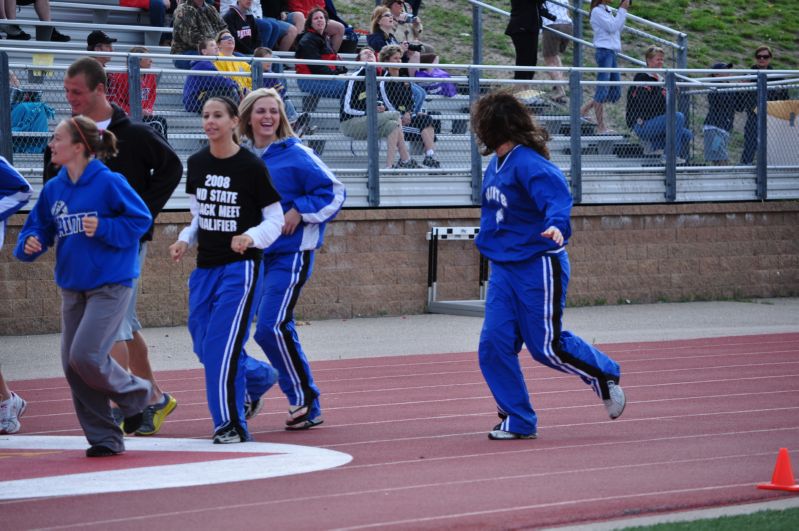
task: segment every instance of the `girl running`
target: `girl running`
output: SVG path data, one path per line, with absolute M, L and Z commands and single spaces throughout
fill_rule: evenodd
M 307 358 L 300 344 L 295 325 L 293 312 L 302 288 L 311 276 L 315 250 L 321 247 L 326 224 L 336 216 L 345 199 L 345 188 L 316 154 L 296 137 L 288 120 L 282 99 L 274 89 L 258 89 L 247 96 L 240 105 L 241 120 L 239 131 L 252 142 L 252 149 L 263 158 L 280 194 L 285 221 L 281 236 L 264 254 L 264 293 L 259 307 L 255 339 L 279 373 L 279 384 L 289 401 L 289 412 L 285 429 L 294 430 L 308 429 L 323 422 L 318 390 L 315 384 Z
M 204 366 L 208 403 L 214 425 L 213 442 L 217 444 L 236 443 L 251 440 L 246 421 L 245 399 L 248 392 L 260 397 L 276 380 L 274 369 L 247 356 L 244 348 L 260 292 L 259 274 L 262 251 L 280 236 L 283 220 L 280 197 L 273 186 L 264 163 L 250 152 L 239 147 L 236 131 L 239 122 L 238 109 L 233 101 L 224 97 L 210 97 L 202 108 L 202 124 L 210 144 L 189 157 L 186 191 L 190 198 L 191 224 L 181 231 L 178 240 L 168 248 L 175 262 L 182 258 L 190 245 L 198 245 L 197 266 L 189 278 L 189 326 L 196 355 Z
M 112 416 L 109 400 L 115 402 L 123 412 L 125 433 L 134 433 L 142 423 L 142 411 L 150 402 L 152 387 L 150 382 L 129 374 L 109 354 L 132 294 L 132 281 L 140 275 L 138 256 L 140 238 L 148 231 L 152 220 L 148 208 L 122 175 L 112 172 L 101 161 L 117 154 L 115 135 L 109 131 L 101 132 L 92 120 L 83 116 L 77 116 L 59 123 L 49 144 L 53 163 L 62 166 L 56 177 L 48 181 L 22 228 L 14 254 L 21 261 L 33 261 L 56 243 L 55 281 L 62 291 L 62 334 L 61 353 L 63 369 L 70 387 L 78 420 L 91 446 L 86 451 L 87 457 L 104 457 L 122 453 L 125 447 L 122 433 Z

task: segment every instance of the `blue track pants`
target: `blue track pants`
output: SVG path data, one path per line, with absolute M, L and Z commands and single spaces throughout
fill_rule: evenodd
M 313 267 L 314 255 L 313 251 L 300 251 L 295 253 L 265 254 L 263 265 L 263 292 L 258 311 L 258 317 L 254 339 L 264 351 L 271 364 L 278 370 L 280 387 L 292 407 L 306 405 L 310 407 L 310 418 L 315 418 L 322 414 L 318 399 L 320 392 L 314 382 L 309 363 L 299 341 L 295 325 L 293 312 L 302 288 L 310 277 Z
M 208 404 L 216 433 L 234 427 L 244 441 L 250 439 L 244 414 L 244 402 L 247 389 L 246 375 L 248 367 L 248 357 L 243 348 L 247 340 L 260 289 L 259 272 L 259 261 L 244 260 L 212 268 L 196 268 L 189 278 L 189 313 L 188 324 L 196 355 L 204 366 Z
M 565 305 L 569 274 L 568 254 L 563 250 L 516 263 L 492 263 L 487 296 L 485 318 L 478 351 L 481 370 L 500 410 L 508 415 L 500 429 L 521 434 L 531 434 L 537 431 L 537 417 L 532 406 L 518 357 L 524 343 L 535 360 L 554 369 L 578 376 L 602 398 L 609 398 L 607 381 L 619 382 L 620 366 L 603 353 L 570 332 L 561 330 L 562 313 Z

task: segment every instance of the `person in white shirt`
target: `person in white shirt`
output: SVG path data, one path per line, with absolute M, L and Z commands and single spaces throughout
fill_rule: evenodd
M 590 22 L 594 33 L 593 41 L 597 67 L 602 68 L 617 68 L 616 54 L 621 51 L 621 32 L 624 26 L 629 8 L 630 0 L 622 0 L 616 13 L 612 12 L 608 6 L 610 0 L 591 0 Z M 584 118 L 593 108 L 596 118 L 597 134 L 610 134 L 615 133 L 605 125 L 603 104 L 607 102 L 615 102 L 620 99 L 621 91 L 618 85 L 598 85 L 594 97 L 581 110 L 581 114 Z M 597 81 L 620 81 L 620 75 L 616 73 L 600 72 L 597 77 Z
M 564 52 L 569 43 L 569 39 L 551 31 L 544 31 L 542 36 L 543 54 L 545 65 L 551 67 L 562 67 L 560 54 Z M 573 35 L 573 23 L 567 7 L 548 0 L 545 5 L 546 9 L 555 19 L 542 18 L 543 28 L 550 28 L 569 35 Z M 556 84 L 552 89 L 552 99 L 558 103 L 565 103 L 565 86 Z M 555 81 L 563 80 L 563 71 L 549 71 L 548 76 Z

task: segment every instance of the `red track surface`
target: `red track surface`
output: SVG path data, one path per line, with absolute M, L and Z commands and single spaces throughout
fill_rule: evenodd
M 314 363 L 314 372 L 322 392 L 326 424 L 306 432 L 286 432 L 281 429 L 287 405 L 278 389 L 270 390 L 264 411 L 250 423 L 257 441 L 323 447 L 353 455 L 350 464 L 321 472 L 210 486 L 0 502 L 2 529 L 52 528 L 129 529 L 329 529 L 333 528 L 456 529 L 535 528 L 775 499 L 792 494 L 755 489 L 756 483 L 769 481 L 780 446 L 791 451 L 795 471 L 799 466 L 799 334 L 605 345 L 604 350 L 621 363 L 628 406 L 622 418 L 610 422 L 599 399 L 578 379 L 536 364 L 525 354 L 522 363 L 540 423 L 538 440 L 489 441 L 485 434 L 496 423 L 495 408 L 472 353 L 343 360 Z M 14 382 L 14 389 L 29 401 L 21 435 L 81 435 L 63 378 Z M 163 456 L 136 451 L 104 460 L 76 458 L 75 451 L 27 453 L 0 452 L 0 480 L 104 469 L 117 458 L 141 467 L 163 464 Z M 159 373 L 159 383 L 180 401 L 158 437 L 208 438 L 211 426 L 205 402 L 202 373 L 199 369 Z M 196 460 L 184 456 L 169 462 Z

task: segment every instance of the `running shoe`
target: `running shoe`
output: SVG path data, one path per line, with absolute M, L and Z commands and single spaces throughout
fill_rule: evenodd
M 306 405 L 302 405 L 289 408 L 289 417 L 286 421 L 286 429 L 293 431 L 308 429 L 323 423 L 323 420 L 320 414 L 312 418 L 311 415 L 311 407 Z
M 220 430 L 213 435 L 213 444 L 228 444 L 244 442 L 241 437 L 238 431 L 232 427 L 224 428 Z
M 422 161 L 422 165 L 429 168 L 440 168 L 441 165 L 439 161 L 434 158 L 433 156 L 427 155 L 426 155 Z
M 488 438 L 492 440 L 505 440 L 528 439 L 537 439 L 537 433 L 527 434 L 521 434 L 508 431 L 501 429 L 502 423 L 495 425 L 493 430 L 488 433 Z
M 626 398 L 623 389 L 616 383 L 612 381 L 608 381 L 609 399 L 603 400 L 604 404 L 611 420 L 613 420 L 621 416 L 626 406 Z
M 107 457 L 117 455 L 122 452 L 117 452 L 105 446 L 101 445 L 94 445 L 86 450 L 86 457 Z
M 408 159 L 406 162 L 401 160 L 395 163 L 392 167 L 394 169 L 415 169 L 420 167 L 418 163 L 412 159 Z
M 155 435 L 160 429 L 166 417 L 177 407 L 177 403 L 176 399 L 167 393 L 163 393 L 163 399 L 160 403 L 146 407 L 143 413 L 143 421 L 141 427 L 136 431 L 136 435 L 145 436 Z
M 24 413 L 26 409 L 26 401 L 12 391 L 10 399 L 0 402 L 0 434 L 12 434 L 18 432 L 21 426 L 19 419 Z
M 135 414 L 124 418 L 124 422 L 122 428 L 123 432 L 127 434 L 132 434 L 137 431 L 142 424 L 143 420 L 143 412 L 139 412 Z
M 264 404 L 263 398 L 259 398 L 255 400 L 252 400 L 248 398 L 245 402 L 244 407 L 245 415 L 245 419 L 249 420 L 258 414 L 261 410 Z

